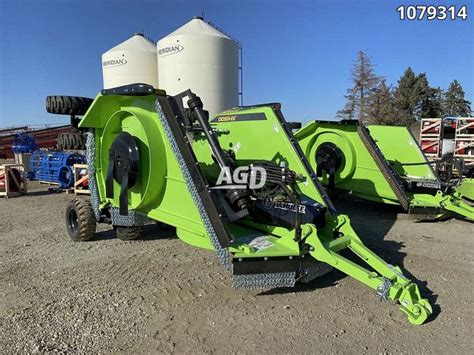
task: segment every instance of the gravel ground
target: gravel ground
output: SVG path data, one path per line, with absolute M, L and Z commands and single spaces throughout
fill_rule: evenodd
M 398 352 L 473 353 L 473 300 L 474 224 L 453 220 L 434 223 L 419 223 L 393 208 L 345 197 L 336 203 L 340 210 L 350 215 L 355 228 L 366 244 L 389 262 L 400 265 L 419 285 L 434 307 L 435 312 L 430 322 L 422 326 L 411 326 L 395 304 L 379 301 L 373 291 L 336 271 L 305 286 L 264 292 L 232 289 L 230 276 L 219 266 L 211 252 L 192 248 L 154 226 L 147 226 L 145 239 L 133 242 L 118 241 L 108 226 L 101 226 L 94 241 L 74 244 L 66 235 L 63 218 L 65 206 L 71 195 L 48 193 L 45 187 L 35 187 L 28 196 L 0 200 L 0 348 L 2 353 L 31 352 L 83 352 L 242 353 L 307 353 L 322 352 L 393 353 Z

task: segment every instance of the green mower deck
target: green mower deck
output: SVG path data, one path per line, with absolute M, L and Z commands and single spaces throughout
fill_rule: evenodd
M 297 282 L 308 282 L 336 268 L 373 289 L 380 298 L 396 301 L 411 323 L 423 324 L 432 312 L 430 304 L 421 296 L 417 285 L 404 276 L 399 268 L 388 264 L 366 247 L 352 228 L 348 217 L 337 213 L 284 119 L 278 104 L 236 108 L 218 115 L 209 122 L 199 98 L 189 91 L 175 97 L 168 96 L 163 92 L 144 85 L 106 90 L 99 94 L 80 123 L 80 127 L 90 129 L 87 145 L 93 221 L 74 220 L 73 216 L 67 215 L 69 233 L 74 239 L 85 223 L 108 222 L 123 236 L 135 237 L 141 225 L 153 220 L 176 227 L 178 238 L 194 246 L 215 251 L 220 264 L 232 271 L 234 287 L 259 288 L 292 287 Z M 240 180 L 229 184 L 218 183 L 223 171 L 238 172 L 241 167 Z M 343 249 L 350 249 L 367 268 L 359 265 L 340 255 Z M 256 172 L 267 172 L 263 187 L 253 185 Z M 81 234 L 83 240 L 93 238 L 90 227 Z M 181 102 L 185 98 L 190 109 L 184 109 Z
M 414 179 L 434 181 L 439 180 L 432 168 L 434 162 L 429 162 L 423 152 L 420 148 L 418 143 L 407 127 L 390 126 L 372 125 L 368 126 L 371 135 L 384 156 L 393 168 L 400 176 Z M 474 201 L 474 179 L 462 177 L 451 186 L 451 191 L 460 193 L 460 197 L 468 201 Z M 399 142 L 406 142 L 402 147 Z
M 474 208 L 466 201 L 473 196 L 472 183 L 468 180 L 457 186 L 449 186 L 440 181 L 409 130 L 404 127 L 370 125 L 366 127 L 353 120 L 336 122 L 332 121 L 314 121 L 299 130 L 294 134 L 323 184 L 330 189 L 350 190 L 356 196 L 381 203 L 401 205 L 407 212 L 424 217 L 431 216 L 438 218 L 454 217 L 474 221 Z

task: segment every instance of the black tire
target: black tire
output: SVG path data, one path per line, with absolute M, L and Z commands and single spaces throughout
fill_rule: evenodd
M 96 230 L 96 221 L 94 213 L 89 200 L 79 198 L 75 198 L 68 203 L 66 210 L 66 225 L 68 234 L 73 241 L 87 241 L 93 238 Z
M 60 149 L 64 149 L 61 147 L 64 147 L 64 143 L 63 136 L 62 134 L 58 134 L 57 141 L 57 148 Z
M 82 133 L 60 133 L 57 138 L 57 142 L 59 150 L 84 150 L 86 149 L 85 144 L 85 135 Z
M 114 226 L 114 228 L 117 238 L 124 241 L 129 241 L 139 239 L 143 234 L 143 226 L 136 226 L 128 227 L 118 226 Z
M 70 134 L 69 137 L 70 145 L 72 148 L 70 149 L 79 150 L 83 145 L 83 138 L 82 140 L 83 135 L 81 134 Z
M 94 99 L 84 97 L 66 96 L 47 96 L 46 101 L 46 111 L 53 114 L 74 115 L 84 115 L 92 103 Z

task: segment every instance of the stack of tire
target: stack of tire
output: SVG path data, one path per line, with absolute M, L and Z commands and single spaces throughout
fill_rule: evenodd
M 62 133 L 58 134 L 57 142 L 59 150 L 85 150 L 85 138 L 83 133 L 79 132 L 75 132 L 71 133 L 69 132 L 67 133 Z
M 66 96 L 48 96 L 46 99 L 46 109 L 48 113 L 75 116 L 81 116 L 85 114 L 92 103 L 93 99 L 84 97 Z M 58 148 L 61 150 L 85 150 L 86 137 L 84 133 L 83 133 L 77 129 L 74 132 L 60 133 L 57 139 Z

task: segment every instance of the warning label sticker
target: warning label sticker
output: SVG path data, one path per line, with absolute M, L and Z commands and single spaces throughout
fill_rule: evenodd
M 249 244 L 251 246 L 259 251 L 264 250 L 273 246 L 275 244 L 268 240 L 269 238 L 269 236 L 261 236 L 252 240 Z

